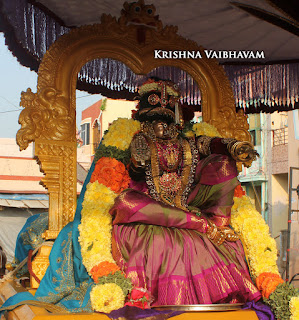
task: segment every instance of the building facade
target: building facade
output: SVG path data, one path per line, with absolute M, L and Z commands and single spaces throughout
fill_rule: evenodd
M 260 156 L 253 164 L 250 168 L 244 168 L 239 177 L 242 185 L 255 204 L 257 209 L 262 215 L 269 226 L 271 234 L 276 240 L 279 251 L 278 265 L 283 276 L 286 277 L 288 272 L 290 278 L 298 272 L 299 268 L 299 258 L 298 249 L 299 245 L 298 234 L 298 212 L 294 210 L 299 209 L 298 202 L 298 195 L 293 189 L 290 193 L 290 186 L 294 189 L 299 185 L 299 123 L 298 110 L 292 111 L 269 114 L 253 114 L 248 117 L 250 131 L 254 145 Z
M 33 215 L 48 211 L 49 205 L 49 198 L 47 189 L 42 186 L 40 181 L 44 176 L 34 155 L 34 145 L 30 144 L 26 150 L 19 151 L 19 147 L 16 143 L 15 139 L 11 138 L 0 138 L 0 244 L 7 258 L 7 262 L 12 262 L 17 238 L 18 234 L 28 218 Z M 79 194 L 87 174 L 86 170 L 83 169 L 81 165 L 77 163 L 77 193 Z

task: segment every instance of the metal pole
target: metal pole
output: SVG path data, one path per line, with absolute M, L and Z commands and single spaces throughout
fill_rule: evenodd
M 286 264 L 286 281 L 289 281 L 289 272 L 290 252 L 290 248 L 291 234 L 292 212 L 298 212 L 299 210 L 293 210 L 292 207 L 292 192 L 298 190 L 295 188 L 293 188 L 293 170 L 299 170 L 299 168 L 297 167 L 290 167 L 289 184 L 289 202 L 288 219 L 287 246 L 287 252 L 286 259 L 287 257 Z
M 290 249 L 290 241 L 291 223 L 291 219 L 292 201 L 292 187 L 293 171 L 293 167 L 290 167 L 289 184 L 289 204 L 288 217 L 288 221 L 287 244 L 286 263 L 286 281 L 290 280 L 289 279 L 289 267 Z

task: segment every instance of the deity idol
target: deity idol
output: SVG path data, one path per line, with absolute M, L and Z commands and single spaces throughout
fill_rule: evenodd
M 134 286 L 147 289 L 153 298 L 152 306 L 163 305 L 209 304 L 222 303 L 240 303 L 260 299 L 261 294 L 251 281 L 241 241 L 230 227 L 230 217 L 234 191 L 238 185 L 236 161 L 244 162 L 255 159 L 257 154 L 250 143 L 235 140 L 203 136 L 188 138 L 179 133 L 183 123 L 179 89 L 173 82 L 156 79 L 150 79 L 139 88 L 140 101 L 134 119 L 141 121 L 141 131 L 134 136 L 130 146 L 131 156 L 129 171 L 131 179 L 130 188 L 123 191 L 116 200 L 110 212 L 113 217 L 112 253 L 116 262 L 132 281 Z

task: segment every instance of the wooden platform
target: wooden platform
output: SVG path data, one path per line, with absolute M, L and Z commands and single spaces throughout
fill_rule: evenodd
M 103 314 L 95 313 L 83 313 L 61 314 L 56 314 L 50 313 L 43 308 L 27 305 L 18 307 L 14 310 L 9 312 L 2 316 L 0 320 L 71 320 L 107 320 L 111 318 Z M 169 319 L 178 320 L 252 320 L 259 320 L 255 312 L 250 310 L 236 310 L 238 311 L 202 312 L 187 312 L 171 318 Z M 15 281 L 8 281 L 0 284 L 0 298 L 1 304 L 11 296 L 18 292 L 26 291 L 25 289 Z

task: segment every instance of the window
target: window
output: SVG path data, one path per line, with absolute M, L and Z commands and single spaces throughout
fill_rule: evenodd
M 83 141 L 83 145 L 89 145 L 90 143 L 90 123 L 86 123 L 82 125 L 81 126 L 81 137 Z
M 251 135 L 252 139 L 252 143 L 256 146 L 262 145 L 261 144 L 261 121 L 260 114 L 252 114 L 248 116 L 249 124 L 249 131 Z
M 252 142 L 254 146 L 258 146 L 261 145 L 261 129 L 257 129 L 255 130 L 251 130 L 249 131 L 251 135 L 252 139 Z
M 284 128 L 272 130 L 273 138 L 273 146 L 282 145 L 288 144 L 288 127 L 286 127 Z

